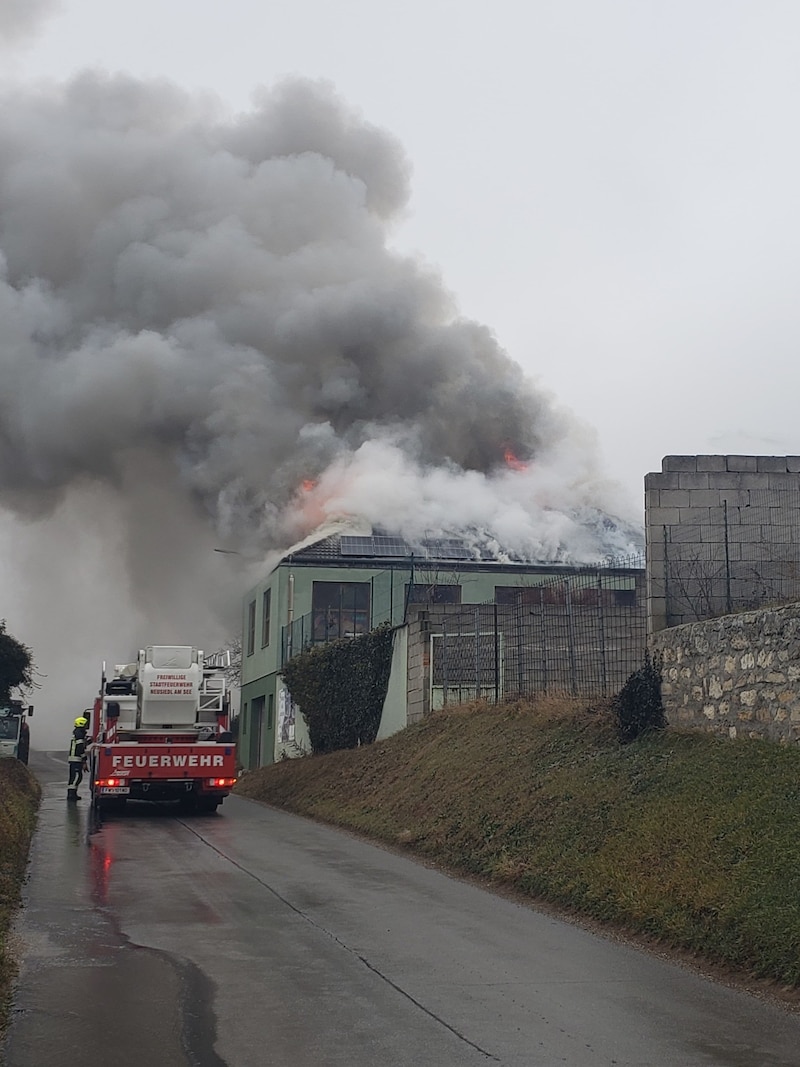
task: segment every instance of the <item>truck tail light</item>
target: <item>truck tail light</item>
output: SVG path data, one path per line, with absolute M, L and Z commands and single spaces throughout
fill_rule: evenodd
M 121 786 L 126 784 L 124 780 L 120 778 L 109 777 L 95 780 L 95 787 L 110 787 L 112 788 Z
M 213 778 L 207 779 L 207 786 L 215 788 L 229 788 L 235 785 L 237 780 L 236 777 L 221 777 L 219 778 Z

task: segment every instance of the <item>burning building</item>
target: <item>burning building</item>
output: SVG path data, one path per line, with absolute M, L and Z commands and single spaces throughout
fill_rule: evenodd
M 442 704 L 482 697 L 493 700 L 553 691 L 610 695 L 642 661 L 646 630 L 643 558 L 639 555 L 591 569 L 563 562 L 535 563 L 499 550 L 491 540 L 461 536 L 424 537 L 412 541 L 364 526 L 359 532 L 348 526 L 308 539 L 281 557 L 272 570 L 246 596 L 243 604 L 241 758 L 250 768 L 308 750 L 308 732 L 281 678 L 281 667 L 298 652 L 336 640 L 355 638 L 386 622 L 395 628 L 392 672 L 379 735 L 387 736 Z

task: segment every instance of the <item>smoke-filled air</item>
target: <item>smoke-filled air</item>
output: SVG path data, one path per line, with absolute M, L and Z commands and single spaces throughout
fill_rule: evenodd
M 0 0 L 0 48 L 17 43 L 33 35 L 47 16 L 58 8 L 58 0 Z
M 629 551 L 638 543 L 639 529 L 616 517 L 624 508 L 596 468 L 595 438 L 525 377 L 486 327 L 464 319 L 435 271 L 391 249 L 393 229 L 409 202 L 410 166 L 398 142 L 344 105 L 329 85 L 292 79 L 261 93 L 248 113 L 232 116 L 211 96 L 191 95 L 165 82 L 86 73 L 62 87 L 7 87 L 0 102 L 0 505 L 14 525 L 16 579 L 36 575 L 27 592 L 58 609 L 52 625 L 62 633 L 80 610 L 103 600 L 97 619 L 140 617 L 164 627 L 170 618 L 226 610 L 238 618 L 239 588 L 233 594 L 210 559 L 213 546 L 261 560 L 333 521 L 352 520 L 413 538 L 463 530 L 530 559 L 587 561 Z M 109 584 L 89 579 L 100 567 Z

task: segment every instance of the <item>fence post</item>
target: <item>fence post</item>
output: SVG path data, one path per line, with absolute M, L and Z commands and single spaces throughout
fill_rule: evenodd
M 577 678 L 575 654 L 575 644 L 574 621 L 572 610 L 571 591 L 569 579 L 565 579 L 565 602 L 567 618 L 569 655 L 571 686 L 571 695 L 577 695 Z
M 523 694 L 524 680 L 523 649 L 523 593 L 518 593 L 515 601 L 514 610 L 515 651 L 517 666 L 517 699 L 521 698 Z
M 474 625 L 474 662 L 475 684 L 475 696 L 477 700 L 481 698 L 480 654 L 480 606 L 475 604 L 474 613 L 475 618 Z
M 499 704 L 500 688 L 500 681 L 499 677 L 500 671 L 499 643 L 498 620 L 498 610 L 496 602 L 493 606 L 494 636 L 494 671 L 495 705 Z
M 443 695 L 443 706 L 446 706 L 448 702 L 448 672 L 447 668 L 448 664 L 447 631 L 446 615 L 442 615 L 442 634 L 441 643 Z
M 598 601 L 600 633 L 601 670 L 602 688 L 602 695 L 607 697 L 607 660 L 604 606 L 602 576 L 598 573 Z
M 728 504 L 727 500 L 723 500 L 723 516 L 724 538 L 725 565 L 726 581 L 726 609 L 728 614 L 732 612 L 731 597 L 731 577 L 729 547 L 728 512 Z
M 541 641 L 542 663 L 542 681 L 543 693 L 547 694 L 548 688 L 547 639 L 544 612 L 544 591 L 541 585 L 539 591 L 540 617 Z
M 403 622 L 405 623 L 408 618 L 408 609 L 413 587 L 415 582 L 415 563 L 414 554 L 412 553 L 410 557 L 410 563 L 409 578 L 404 600 L 404 605 Z

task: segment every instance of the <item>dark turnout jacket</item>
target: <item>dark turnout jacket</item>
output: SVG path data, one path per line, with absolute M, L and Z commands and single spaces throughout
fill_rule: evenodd
M 78 762 L 82 763 L 85 757 L 87 745 L 85 728 L 76 727 L 73 732 L 70 745 L 68 758 L 69 762 Z

